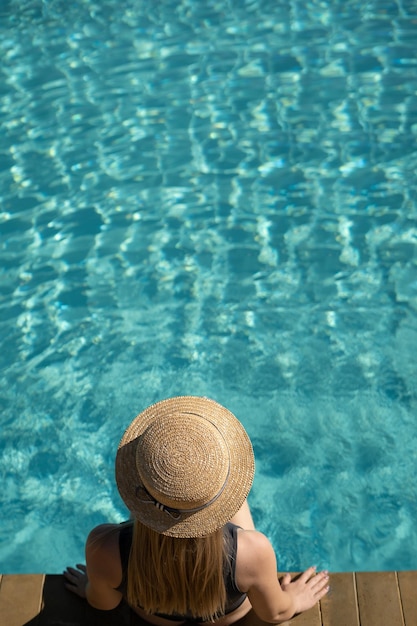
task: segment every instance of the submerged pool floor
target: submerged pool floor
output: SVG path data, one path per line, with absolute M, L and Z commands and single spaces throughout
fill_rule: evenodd
M 296 571 L 313 564 L 336 571 L 417 569 L 415 412 L 417 408 L 415 351 L 417 344 L 417 188 L 416 5 L 411 0 L 342 3 L 273 0 L 128 2 L 9 0 L 0 7 L 1 86 L 0 207 L 0 400 L 0 467 L 1 479 L 0 559 L 3 573 L 56 572 L 82 559 L 85 537 L 93 524 L 122 520 L 127 515 L 116 491 L 113 466 L 116 447 L 126 425 L 148 404 L 175 394 L 207 395 L 225 404 L 244 423 L 254 443 L 258 469 L 250 501 L 257 526 L 272 539 L 281 569 Z

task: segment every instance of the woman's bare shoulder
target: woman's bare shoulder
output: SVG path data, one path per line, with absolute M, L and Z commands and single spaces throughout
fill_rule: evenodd
M 98 560 L 101 562 L 106 558 L 112 560 L 119 557 L 119 542 L 120 524 L 102 524 L 92 529 L 88 536 L 86 544 L 86 552 L 90 559 Z
M 273 551 L 272 545 L 269 540 L 264 534 L 259 531 L 255 530 L 250 530 L 238 529 L 238 549 L 240 548 L 259 551 L 264 552 L 264 551 L 268 552 Z
M 87 566 L 90 573 L 98 577 L 105 578 L 109 581 L 112 587 L 117 587 L 121 580 L 121 566 L 119 546 L 119 542 L 120 524 L 102 524 L 92 529 L 87 537 L 86 548 Z
M 260 532 L 255 530 L 238 530 L 238 544 L 236 562 L 236 579 L 240 589 L 245 592 L 250 588 L 254 580 L 258 579 L 261 574 L 276 578 L 277 567 L 274 549 L 266 536 Z
M 109 539 L 119 536 L 120 524 L 115 524 L 105 523 L 107 524 L 102 524 L 95 527 L 91 530 L 88 536 L 87 542 L 104 542 Z

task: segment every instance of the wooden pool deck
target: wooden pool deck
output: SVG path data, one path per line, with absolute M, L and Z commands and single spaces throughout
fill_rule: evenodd
M 330 575 L 331 592 L 313 609 L 284 623 L 293 626 L 417 626 L 417 571 L 406 572 L 344 573 Z M 64 588 L 62 575 L 0 575 L 0 626 L 150 626 L 140 619 L 123 604 L 113 611 L 105 612 L 95 610 L 88 606 L 86 602 L 73 595 Z M 239 626 L 267 626 L 250 613 L 239 622 Z

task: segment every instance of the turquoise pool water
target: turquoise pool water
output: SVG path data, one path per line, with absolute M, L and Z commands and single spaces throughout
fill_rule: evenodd
M 256 523 L 273 541 L 282 569 L 298 570 L 312 564 L 336 570 L 417 569 L 416 433 L 417 267 L 417 5 L 415 1 L 198 0 L 116 1 L 11 0 L 0 3 L 1 97 L 0 190 L 1 473 L 0 564 L 1 572 L 57 572 L 83 558 L 83 541 L 93 524 L 124 519 L 126 513 L 116 491 L 113 474 L 114 451 L 126 425 L 145 405 L 180 393 L 212 396 L 237 414 L 253 439 L 257 463 L 256 481 L 250 500 Z

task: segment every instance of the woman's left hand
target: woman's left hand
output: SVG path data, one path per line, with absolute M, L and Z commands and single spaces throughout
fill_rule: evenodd
M 86 598 L 86 588 L 88 581 L 86 570 L 86 566 L 82 564 L 77 564 L 76 569 L 71 567 L 67 567 L 63 574 L 66 580 L 65 587 L 77 595 L 82 598 Z

